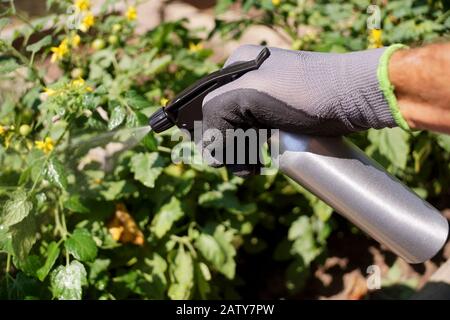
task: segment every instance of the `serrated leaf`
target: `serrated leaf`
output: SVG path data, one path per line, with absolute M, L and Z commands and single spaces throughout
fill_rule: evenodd
M 410 150 L 408 142 L 409 134 L 400 128 L 391 128 L 393 129 L 371 130 L 369 132 L 368 137 L 371 142 L 378 147 L 379 152 L 384 156 L 396 167 L 401 169 L 405 169 L 409 152 Z
M 29 214 L 26 218 L 24 218 L 21 222 L 17 223 L 10 227 L 13 252 L 16 258 L 21 261 L 24 261 L 28 255 L 36 240 L 38 228 L 37 230 L 37 222 L 33 214 Z
M 86 271 L 84 267 L 80 262 L 76 261 L 72 261 L 68 266 L 60 266 L 54 270 L 51 274 L 51 289 L 54 297 L 60 300 L 80 300 L 82 297 L 82 287 L 87 285 L 87 275 Z
M 195 244 L 196 247 L 206 260 L 212 264 L 215 268 L 219 270 L 225 261 L 225 254 L 220 246 L 214 237 L 210 235 L 205 233 L 201 233 L 199 237 L 196 239 Z
M 45 174 L 50 183 L 61 189 L 66 190 L 68 185 L 67 176 L 63 165 L 62 165 L 60 161 L 53 157 L 48 160 L 46 171 Z
M 194 269 L 193 260 L 188 251 L 187 253 L 182 245 L 178 249 L 177 254 L 173 263 L 171 266 L 171 270 L 172 282 L 169 288 L 168 292 L 168 296 L 173 300 L 184 300 L 189 299 L 194 283 Z
M 111 113 L 108 125 L 108 129 L 111 130 L 112 130 L 118 127 L 124 120 L 126 116 L 126 112 L 124 108 L 122 106 L 118 105 L 114 107 Z
M 8 227 L 18 223 L 28 216 L 32 209 L 33 205 L 28 199 L 28 195 L 22 190 L 18 190 L 12 194 L 11 199 L 6 202 L 3 210 L 1 218 L 1 222 L 4 227 Z
M 128 105 L 132 108 L 136 110 L 139 110 L 149 106 L 149 102 L 146 98 L 134 91 L 133 90 L 126 93 L 125 98 Z
M 172 225 L 182 217 L 183 217 L 184 213 L 181 207 L 180 201 L 176 197 L 172 197 L 169 203 L 166 204 L 161 207 L 153 219 L 151 229 L 154 234 L 159 238 L 161 238 L 171 229 Z
M 36 274 L 38 278 L 40 281 L 44 281 L 57 259 L 59 255 L 60 251 L 58 244 L 56 242 L 52 242 L 48 245 L 46 255 L 47 257 L 45 262 L 43 266 L 37 270 Z
M 225 275 L 229 279 L 233 279 L 235 275 L 236 263 L 234 259 L 236 254 L 236 250 L 232 243 L 234 236 L 234 232 L 231 230 L 226 230 L 225 226 L 219 224 L 216 228 L 213 236 L 221 248 L 225 256 L 225 261 L 218 269 L 221 273 Z
M 97 255 L 97 247 L 95 242 L 89 232 L 85 229 L 76 229 L 73 233 L 65 242 L 65 247 L 68 252 L 74 256 L 77 260 L 84 261 L 92 261 Z
M 35 53 L 39 51 L 42 48 L 51 44 L 52 40 L 52 36 L 48 35 L 47 36 L 43 38 L 35 43 L 27 46 L 26 49 L 27 51 Z
M 130 169 L 134 174 L 134 178 L 139 181 L 147 187 L 152 188 L 155 186 L 155 182 L 158 177 L 161 173 L 163 169 L 163 165 L 162 160 L 156 152 L 154 153 L 138 153 L 133 156 L 130 161 Z

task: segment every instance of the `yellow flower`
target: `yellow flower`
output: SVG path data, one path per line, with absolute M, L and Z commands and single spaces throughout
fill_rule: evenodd
M 45 87 L 44 89 L 44 93 L 48 96 L 53 96 L 57 94 L 57 91 L 53 89 Z
M 80 77 L 79 78 L 72 81 L 71 83 L 72 87 L 77 88 L 85 87 L 85 90 L 88 92 L 92 92 L 93 90 L 93 88 L 89 86 L 87 86 L 84 79 Z
M 137 16 L 137 12 L 135 7 L 133 6 L 129 6 L 125 14 L 126 18 L 130 21 L 136 20 Z
M 275 6 L 278 6 L 280 4 L 281 0 L 272 0 L 272 4 Z
M 75 0 L 75 2 L 74 4 L 77 9 L 81 11 L 85 11 L 89 10 L 91 6 L 90 1 L 91 0 Z
M 168 99 L 164 97 L 160 99 L 160 105 L 165 107 L 169 101 L 169 99 Z
M 379 48 L 383 46 L 382 41 L 382 30 L 380 29 L 371 29 L 369 32 L 368 40 L 369 42 L 368 48 Z
M 189 51 L 192 52 L 197 52 L 203 49 L 204 48 L 202 43 L 200 43 L 196 44 L 191 42 L 190 44 L 189 42 Z
M 0 125 L 0 136 L 4 135 L 6 133 L 7 129 L 4 127 Z
M 58 47 L 52 47 L 51 50 L 53 53 L 51 58 L 51 62 L 53 63 L 59 60 L 62 60 L 67 53 L 68 55 L 69 51 L 68 43 L 67 39 L 64 39 L 60 44 Z
M 42 141 L 35 141 L 36 148 L 43 151 L 46 154 L 50 153 L 54 148 L 54 144 L 53 140 L 49 137 L 47 137 Z
M 82 32 L 87 32 L 90 28 L 90 27 L 94 25 L 95 21 L 95 18 L 92 12 L 88 12 L 84 17 L 81 24 L 79 28 Z
M 76 87 L 80 87 L 84 85 L 85 85 L 85 80 L 81 78 L 79 78 L 77 79 L 72 81 L 72 86 Z
M 75 34 L 70 37 L 70 44 L 73 48 L 77 48 L 81 41 L 81 37 L 77 34 Z

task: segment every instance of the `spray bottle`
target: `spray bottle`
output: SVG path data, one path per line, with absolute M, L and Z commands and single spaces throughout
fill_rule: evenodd
M 448 236 L 448 222 L 435 208 L 421 199 L 411 190 L 390 174 L 380 165 L 365 155 L 365 153 L 343 137 L 316 137 L 279 131 L 270 137 L 270 144 L 279 151 L 275 156 L 280 171 L 307 189 L 376 240 L 410 263 L 421 263 L 433 257 L 444 245 Z M 149 119 L 149 125 L 157 133 L 164 131 L 175 125 L 182 129 L 193 130 L 194 122 L 202 120 L 202 100 L 208 93 L 229 82 L 233 81 L 249 71 L 256 70 L 271 53 L 265 47 L 255 60 L 234 63 L 203 78 L 177 95 L 167 106 L 156 111 Z

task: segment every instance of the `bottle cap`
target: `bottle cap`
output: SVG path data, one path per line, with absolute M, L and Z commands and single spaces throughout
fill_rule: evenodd
M 174 126 L 174 124 L 169 118 L 166 113 L 165 114 L 164 108 L 161 108 L 155 112 L 149 119 L 149 124 L 153 131 L 157 133 L 163 132 L 164 131 Z

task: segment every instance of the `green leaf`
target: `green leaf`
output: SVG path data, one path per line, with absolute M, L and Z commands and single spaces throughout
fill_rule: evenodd
M 149 102 L 146 98 L 134 91 L 133 90 L 126 93 L 125 98 L 128 105 L 132 108 L 136 110 L 139 110 L 149 106 Z
M 158 237 L 156 238 L 161 238 L 171 229 L 172 225 L 182 217 L 183 217 L 184 213 L 181 207 L 180 201 L 176 197 L 172 197 L 170 202 L 161 207 L 153 219 L 152 224 L 151 231 Z
M 21 261 L 24 261 L 36 241 L 38 228 L 36 219 L 33 214 L 30 214 L 20 222 L 10 227 L 12 243 L 13 252 L 17 259 Z
M 218 0 L 216 5 L 215 8 L 216 14 L 220 14 L 225 12 L 233 3 L 233 1 L 231 0 Z
M 147 187 L 152 188 L 155 186 L 155 182 L 158 177 L 161 173 L 163 169 L 163 164 L 162 160 L 159 156 L 155 151 L 154 153 L 138 153 L 133 156 L 130 161 L 130 169 L 134 174 L 134 178 L 139 181 Z
M 106 200 L 110 201 L 119 199 L 121 197 L 134 192 L 137 190 L 136 186 L 129 181 L 125 180 L 122 180 L 118 181 L 111 181 L 103 182 L 101 186 L 105 189 L 100 192 L 105 199 Z
M 16 62 L 16 60 L 12 58 L 10 58 L 8 59 L 0 60 L 0 75 L 9 73 L 15 70 L 21 66 Z
M 0 252 L 4 252 L 11 253 L 11 235 L 8 228 L 3 225 L 0 225 Z
M 171 278 L 172 282 L 169 288 L 168 293 L 169 298 L 173 300 L 185 300 L 190 298 L 192 289 L 194 285 L 194 269 L 193 260 L 189 252 L 186 252 L 183 246 L 179 246 L 175 259 L 170 269 L 171 273 Z
M 110 266 L 110 259 L 97 259 L 91 267 L 89 275 L 89 284 L 94 287 L 100 291 L 105 291 L 106 288 L 111 279 L 110 278 L 108 271 L 108 267 Z
M 42 48 L 51 44 L 52 40 L 52 36 L 48 35 L 47 36 L 43 38 L 35 43 L 27 46 L 26 49 L 27 51 L 35 53 L 39 51 Z
M 28 200 L 28 196 L 23 190 L 18 190 L 11 195 L 11 199 L 6 202 L 3 211 L 1 218 L 1 222 L 4 227 L 8 227 L 20 222 L 28 216 L 33 206 L 31 202 Z
M 409 134 L 400 128 L 393 128 L 391 129 L 373 130 L 369 130 L 368 138 L 373 144 L 377 146 L 380 153 L 384 156 L 396 167 L 401 169 L 405 169 L 409 152 L 410 150 L 408 142 L 409 138 Z
M 156 58 L 150 63 L 149 67 L 145 70 L 146 74 L 151 75 L 158 73 L 168 66 L 172 61 L 173 59 L 171 55 L 167 55 L 160 57 Z
M 309 234 L 307 233 L 312 234 L 313 230 L 310 225 L 309 220 L 307 216 L 301 216 L 291 224 L 291 225 L 288 232 L 288 239 L 290 240 L 294 240 L 304 235 Z
M 16 261 L 16 259 L 14 259 L 14 264 L 21 270 L 26 274 L 29 276 L 36 276 L 38 270 L 42 264 L 41 258 L 36 255 L 32 254 L 27 256 L 25 260 L 21 261 Z
M 145 264 L 150 268 L 149 273 L 144 274 L 145 279 L 151 287 L 152 296 L 156 299 L 162 299 L 166 297 L 167 285 L 167 277 L 166 277 L 168 266 L 167 261 L 158 254 L 155 251 L 149 258 L 145 258 Z
M 83 264 L 77 261 L 73 261 L 67 266 L 60 266 L 51 273 L 51 277 L 50 281 L 51 285 L 51 289 L 54 297 L 60 300 L 80 300 L 82 297 L 82 286 L 87 285 L 87 274 Z
M 70 210 L 71 211 L 79 213 L 85 213 L 89 212 L 89 209 L 87 208 L 81 203 L 79 195 L 71 195 L 64 203 L 64 207 Z
M 126 110 L 120 105 L 118 105 L 114 107 L 111 113 L 108 125 L 108 129 L 111 130 L 112 130 L 119 126 L 124 120 L 126 116 Z
M 294 241 L 291 248 L 291 254 L 295 254 L 299 255 L 302 259 L 305 265 L 309 265 L 321 252 L 321 248 L 316 244 L 315 236 L 313 227 L 310 220 L 307 216 L 301 216 L 290 226 L 288 233 L 288 240 Z
M 256 211 L 257 208 L 255 203 L 242 204 L 234 193 L 227 191 L 222 192 L 216 190 L 214 191 L 210 191 L 203 194 L 199 197 L 198 201 L 201 206 L 214 208 L 223 209 L 235 214 L 250 214 Z
M 67 251 L 71 254 L 77 259 L 83 261 L 90 261 L 94 260 L 97 255 L 97 247 L 95 242 L 89 232 L 85 229 L 76 229 L 73 233 L 65 242 L 65 247 Z
M 209 282 L 207 282 L 211 280 L 211 275 L 209 269 L 205 263 L 199 262 L 200 263 L 195 263 L 195 280 L 201 299 L 207 299 L 211 289 Z
M 445 151 L 450 152 L 450 135 L 438 134 L 437 137 L 437 141 L 440 147 L 444 149 Z
M 225 226 L 219 224 L 216 228 L 213 236 L 221 248 L 221 249 L 225 256 L 225 261 L 218 269 L 221 273 L 225 275 L 229 279 L 233 279 L 235 275 L 236 264 L 234 258 L 236 254 L 236 250 L 232 243 L 234 236 L 234 231 L 230 229 L 231 230 L 226 230 Z
M 44 264 L 41 268 L 38 269 L 36 273 L 38 278 L 40 281 L 44 281 L 44 280 L 50 271 L 57 259 L 60 253 L 60 250 L 58 245 L 56 242 L 52 242 L 48 245 L 46 255 L 47 256 L 46 260 Z
M 311 203 L 314 213 L 321 221 L 325 222 L 329 220 L 333 211 L 333 208 L 332 208 L 324 202 L 316 198 L 316 200 L 312 202 Z
M 195 242 L 196 247 L 207 261 L 211 263 L 218 271 L 225 262 L 226 259 L 225 254 L 221 247 L 214 237 L 210 235 L 202 232 Z
M 61 189 L 66 190 L 68 185 L 67 177 L 67 173 L 65 171 L 64 167 L 59 160 L 58 160 L 54 157 L 53 157 L 49 159 L 45 174 L 50 183 Z

